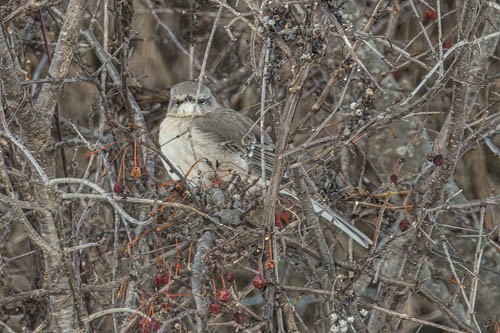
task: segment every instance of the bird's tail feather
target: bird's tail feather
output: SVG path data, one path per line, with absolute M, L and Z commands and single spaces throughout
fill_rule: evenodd
M 341 216 L 331 209 L 311 198 L 311 202 L 315 213 L 319 214 L 325 219 L 333 224 L 344 232 L 351 238 L 359 244 L 365 248 L 367 248 L 373 244 L 372 240 L 366 235 L 361 231 L 351 224 L 344 220 Z M 285 189 L 280 191 L 280 193 L 287 195 L 297 200 L 298 200 L 297 195 L 293 192 Z

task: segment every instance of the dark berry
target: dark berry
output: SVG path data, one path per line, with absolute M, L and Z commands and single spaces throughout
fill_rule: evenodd
M 234 320 L 237 324 L 242 325 L 243 325 L 246 319 L 246 316 L 240 312 L 236 312 L 233 317 Z
M 448 49 L 452 47 L 453 46 L 453 42 L 449 39 L 447 39 L 443 41 L 442 46 L 444 49 Z
M 392 75 L 395 81 L 398 82 L 401 80 L 401 76 L 402 76 L 400 71 L 398 70 L 394 70 L 392 73 Z
M 225 302 L 229 301 L 231 299 L 231 295 L 230 291 L 226 288 L 221 288 L 218 293 L 218 299 L 220 299 L 220 301 Z
M 121 182 L 116 182 L 114 185 L 113 190 L 115 194 L 120 195 L 123 193 L 123 188 L 121 184 L 119 183 Z
M 151 318 L 150 327 L 153 331 L 155 331 L 159 330 L 160 326 L 158 321 L 154 318 Z
M 433 163 L 437 166 L 439 166 L 443 165 L 444 161 L 444 156 L 441 154 L 436 155 L 433 159 Z
M 263 275 L 262 274 L 258 274 L 253 278 L 252 283 L 255 288 L 261 289 L 265 287 L 267 283 L 267 282 Z
M 181 262 L 177 262 L 175 267 L 176 271 L 177 272 L 183 269 L 183 266 Z
M 154 283 L 157 288 L 161 288 L 169 283 L 169 279 L 168 275 L 162 274 L 157 274 L 154 279 Z
M 222 305 L 220 301 L 212 301 L 209 306 L 209 312 L 213 314 L 218 314 L 220 313 L 222 309 Z
M 235 278 L 233 273 L 231 272 L 226 272 L 224 275 L 224 276 L 226 280 L 227 281 L 231 283 L 234 282 Z
M 404 220 L 400 221 L 399 226 L 400 230 L 403 232 L 409 229 L 410 225 L 410 222 L 406 219 L 402 219 Z

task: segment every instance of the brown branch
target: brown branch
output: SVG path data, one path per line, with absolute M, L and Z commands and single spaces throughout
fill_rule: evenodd
M 294 317 L 295 315 L 295 310 L 294 306 L 291 305 L 288 299 L 285 294 L 281 293 L 279 293 L 277 297 L 277 301 L 278 301 L 280 307 L 282 308 L 287 325 L 287 332 L 292 333 L 299 332 L 299 330 L 296 322 Z
M 286 166 L 285 159 L 281 156 L 286 150 L 289 134 L 292 127 L 291 125 L 300 99 L 303 85 L 307 78 L 310 66 L 310 63 L 306 63 L 301 67 L 289 86 L 287 99 L 282 116 L 282 125 L 280 129 L 275 151 L 274 166 L 269 186 L 266 194 L 264 203 L 263 220 L 264 226 L 267 231 L 271 231 L 274 223 L 275 209 L 279 190 Z M 268 286 L 265 296 L 266 296 L 268 303 L 263 307 L 262 316 L 267 320 L 269 325 L 272 325 L 273 309 L 272 305 L 274 301 L 274 286 Z

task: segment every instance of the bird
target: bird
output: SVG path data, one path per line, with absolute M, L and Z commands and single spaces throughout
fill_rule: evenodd
M 263 136 L 263 143 L 260 128 L 256 127 L 251 119 L 232 109 L 226 108 L 218 103 L 211 91 L 205 84 L 195 81 L 187 81 L 173 85 L 170 91 L 170 99 L 165 118 L 160 124 L 158 141 L 161 152 L 169 162 L 162 160 L 168 175 L 174 180 L 180 180 L 179 174 L 189 182 L 201 182 L 201 184 L 210 184 L 215 178 L 222 179 L 231 175 L 238 174 L 246 177 L 250 182 L 263 184 L 264 179 L 269 179 L 272 173 L 275 154 L 273 141 L 266 132 Z M 343 231 L 363 247 L 368 248 L 372 243 L 371 239 L 336 212 L 311 198 L 312 206 L 316 212 Z M 281 192 L 298 200 L 296 194 L 290 190 L 282 190 Z M 264 159 L 265 176 L 263 174 L 262 159 Z

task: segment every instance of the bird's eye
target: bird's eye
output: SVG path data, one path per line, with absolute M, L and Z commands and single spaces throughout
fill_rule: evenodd
M 198 104 L 205 104 L 206 100 L 205 98 L 198 98 Z

